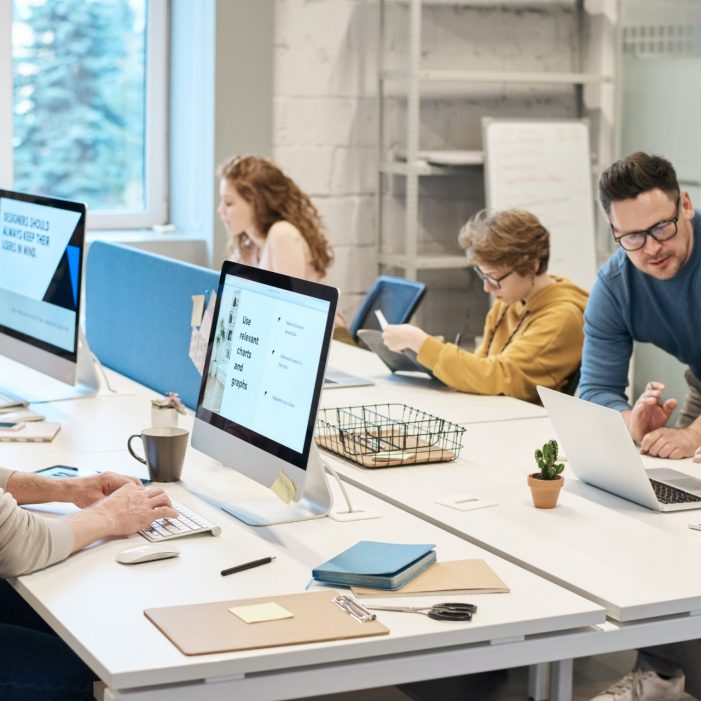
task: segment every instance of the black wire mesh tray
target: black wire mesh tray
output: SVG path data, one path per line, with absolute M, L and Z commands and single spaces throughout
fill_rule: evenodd
M 462 445 L 462 435 L 466 428 L 403 404 L 389 403 L 381 404 L 321 409 L 317 418 L 315 440 L 318 445 L 368 468 L 390 467 L 437 462 L 448 462 L 458 458 Z

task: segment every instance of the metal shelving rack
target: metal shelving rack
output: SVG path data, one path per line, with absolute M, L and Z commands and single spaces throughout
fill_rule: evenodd
M 456 269 L 465 266 L 464 255 L 425 255 L 418 250 L 419 179 L 423 177 L 462 175 L 470 168 L 481 167 L 480 163 L 462 166 L 436 166 L 420 159 L 419 131 L 421 102 L 430 84 L 478 85 L 486 84 L 573 86 L 575 93 L 577 117 L 585 116 L 588 110 L 596 109 L 600 114 L 598 134 L 591 139 L 594 177 L 599 174 L 599 163 L 608 164 L 617 156 L 619 141 L 618 120 L 620 96 L 616 77 L 620 74 L 621 36 L 619 21 L 621 0 L 571 0 L 577 24 L 578 55 L 576 61 L 582 70 L 559 72 L 461 70 L 428 70 L 421 67 L 422 7 L 444 5 L 483 6 L 491 4 L 475 0 L 393 0 L 408 5 L 409 17 L 409 32 L 406 70 L 386 70 L 385 62 L 386 6 L 392 0 L 380 0 L 378 66 L 378 98 L 379 110 L 377 208 L 377 224 L 376 237 L 378 269 L 388 266 L 402 269 L 407 278 L 416 279 L 419 270 Z M 392 253 L 383 251 L 384 218 L 383 213 L 383 180 L 387 175 L 405 177 L 405 209 L 404 252 Z M 388 82 L 404 81 L 406 88 L 406 162 L 389 160 L 384 113 Z M 597 70 L 585 70 L 586 60 L 584 49 L 583 22 L 585 16 L 601 15 L 606 36 L 590 37 L 590 52 L 597 52 L 600 65 Z M 509 6 L 546 6 L 552 2 L 510 0 Z

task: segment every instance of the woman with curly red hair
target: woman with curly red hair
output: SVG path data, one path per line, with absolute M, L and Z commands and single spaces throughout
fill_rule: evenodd
M 333 253 L 324 233 L 320 215 L 308 196 L 270 160 L 255 156 L 237 156 L 229 159 L 219 167 L 217 172 L 220 179 L 220 201 L 217 211 L 229 235 L 229 258 L 234 261 L 317 282 L 323 282 L 327 270 L 333 260 Z

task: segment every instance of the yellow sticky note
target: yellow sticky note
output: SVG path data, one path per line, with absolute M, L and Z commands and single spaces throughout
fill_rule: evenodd
M 296 487 L 290 478 L 281 471 L 277 479 L 271 487 L 272 491 L 286 504 L 289 504 L 294 498 L 296 494 Z
M 232 607 L 228 610 L 247 623 L 253 623 L 293 618 L 293 614 L 275 602 L 267 602 L 269 603 Z

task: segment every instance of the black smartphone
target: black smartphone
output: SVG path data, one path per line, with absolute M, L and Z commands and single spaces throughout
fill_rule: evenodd
M 35 471 L 35 473 L 43 476 L 61 478 L 72 478 L 78 476 L 80 470 L 76 467 L 61 465 L 55 465 Z
M 71 478 L 79 476 L 80 473 L 79 468 L 71 466 L 58 465 L 48 467 L 38 470 L 33 474 L 38 474 L 43 476 L 59 478 Z M 150 484 L 151 480 L 147 478 L 138 478 L 144 486 Z M 87 473 L 90 474 L 100 474 L 99 473 Z

